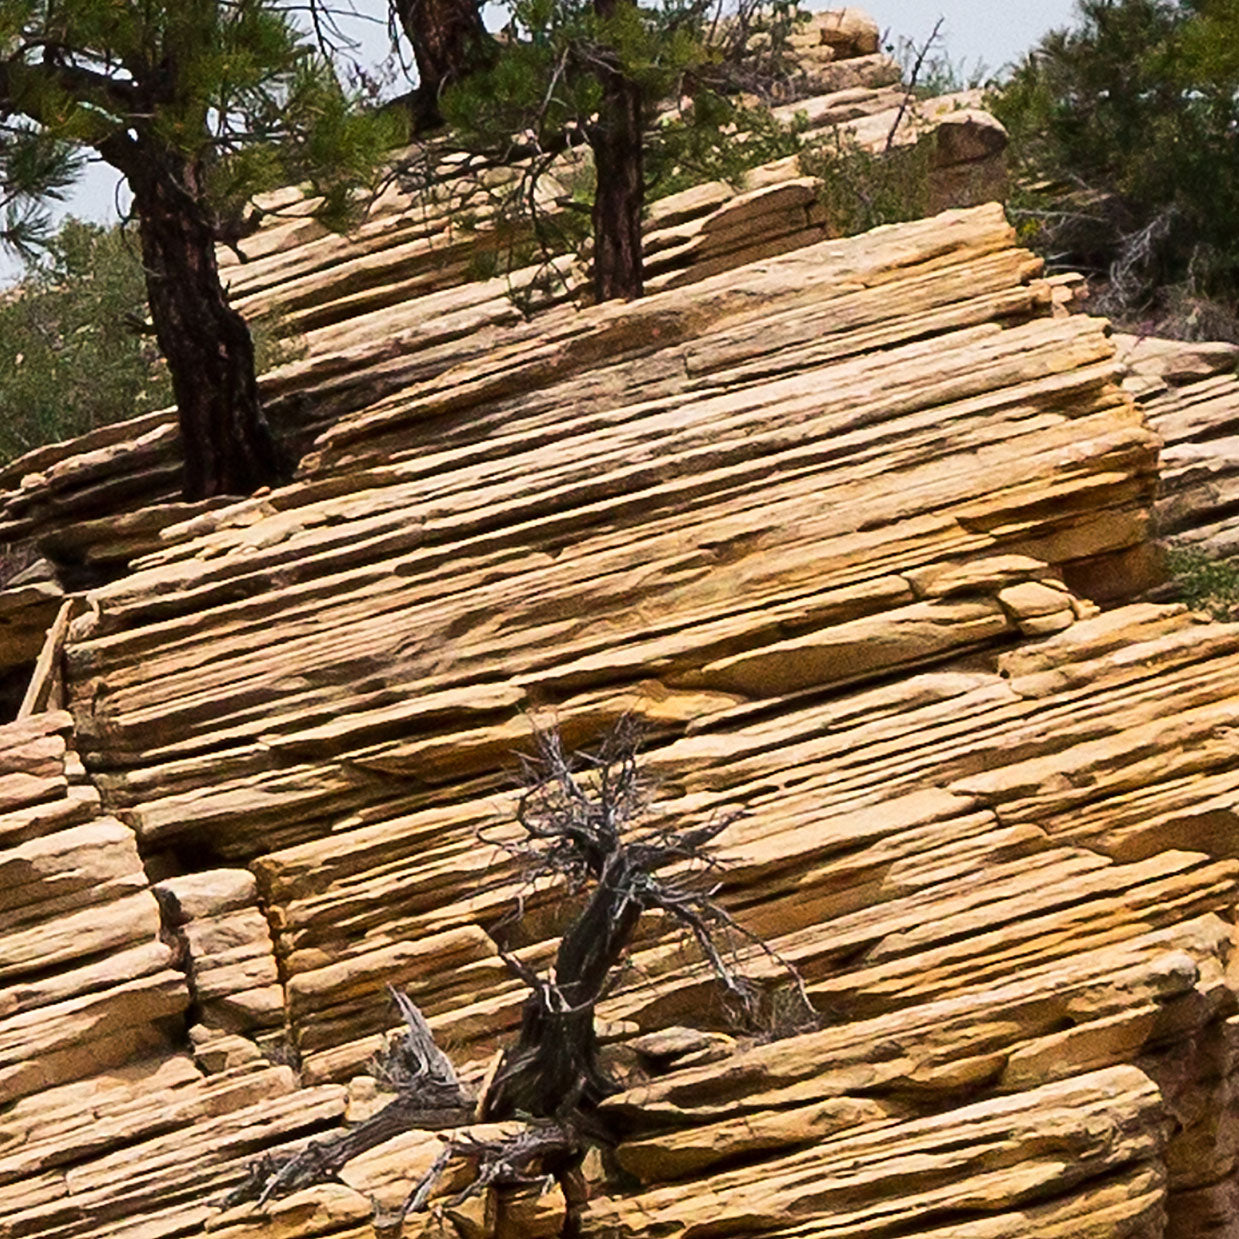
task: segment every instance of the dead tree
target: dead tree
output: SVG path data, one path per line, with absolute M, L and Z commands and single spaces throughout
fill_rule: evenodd
M 583 1201 L 578 1167 L 588 1143 L 610 1139 L 598 1103 L 619 1089 L 600 1060 L 595 1020 L 596 1006 L 616 984 L 642 915 L 658 911 L 693 938 L 728 998 L 742 1013 L 755 1014 L 757 991 L 733 966 L 737 937 L 778 958 L 764 942 L 745 932 L 715 900 L 717 864 L 708 847 L 735 817 L 723 817 L 680 831 L 663 824 L 643 825 L 649 794 L 640 769 L 636 731 L 625 721 L 591 754 L 567 754 L 557 730 L 536 732 L 536 755 L 525 763 L 525 788 L 516 812 L 526 840 L 508 846 L 522 862 L 528 880 L 555 878 L 584 903 L 563 935 L 549 976 L 537 975 L 509 953 L 504 957 L 512 971 L 530 986 L 516 1043 L 505 1055 L 476 1111 L 486 1120 L 522 1119 L 526 1125 L 509 1138 L 488 1142 L 465 1135 L 453 1139 L 387 1225 L 398 1225 L 407 1215 L 425 1209 L 438 1180 L 453 1157 L 475 1162 L 476 1174 L 459 1201 L 489 1186 L 506 1187 L 554 1179 L 562 1185 L 570 1210 Z M 402 994 L 392 991 L 409 1028 L 380 1073 L 397 1089 L 396 1099 L 371 1119 L 329 1141 L 315 1142 L 283 1164 L 259 1163 L 228 1203 L 268 1199 L 334 1176 L 348 1159 L 404 1130 L 458 1127 L 470 1122 L 474 1109 L 416 1007 Z M 809 1004 L 795 970 L 787 966 L 804 1002 Z
M 640 771 L 635 730 L 626 721 L 607 737 L 595 755 L 566 755 L 558 731 L 543 731 L 536 735 L 537 756 L 526 764 L 526 789 L 516 812 L 528 840 L 517 847 L 530 877 L 562 877 L 571 893 L 585 896 L 584 906 L 561 939 L 551 976 L 538 977 L 509 956 L 509 966 L 530 985 L 517 1043 L 506 1055 L 483 1103 L 484 1117 L 502 1119 L 521 1113 L 552 1120 L 592 1111 L 615 1087 L 598 1063 L 595 1008 L 616 980 L 642 914 L 657 910 L 692 935 L 729 998 L 744 1012 L 752 1011 L 755 995 L 751 986 L 733 967 L 717 938 L 739 930 L 735 922 L 714 900 L 708 876 L 715 866 L 706 848 L 733 819 L 725 816 L 686 831 L 639 824 L 647 807 L 647 790 Z M 695 876 L 663 877 L 659 872 L 670 865 Z
M 590 754 L 566 754 L 558 730 L 535 732 L 536 756 L 525 763 L 525 788 L 516 813 L 527 840 L 509 847 L 523 862 L 528 879 L 561 878 L 570 894 L 584 897 L 584 905 L 562 937 L 550 976 L 540 977 L 508 954 L 508 966 L 530 986 L 516 1045 L 506 1053 L 479 1108 L 484 1119 L 532 1119 L 526 1128 L 506 1140 L 480 1142 L 468 1137 L 452 1142 L 410 1194 L 398 1217 L 424 1209 L 436 1181 L 453 1156 L 476 1162 L 477 1175 L 458 1201 L 485 1187 L 529 1184 L 549 1176 L 562 1186 L 570 1214 L 585 1200 L 578 1168 L 588 1142 L 610 1136 L 597 1112 L 598 1103 L 619 1089 L 600 1062 L 595 1019 L 596 1007 L 621 976 L 623 961 L 644 912 L 659 911 L 693 937 L 729 999 L 746 1015 L 755 1013 L 757 991 L 733 966 L 723 937 L 739 935 L 769 952 L 770 948 L 741 929 L 715 899 L 710 874 L 718 869 L 707 848 L 735 817 L 720 817 L 695 829 L 675 830 L 663 825 L 641 826 L 649 798 L 638 760 L 638 733 L 626 719 Z M 671 866 L 674 877 L 659 873 Z
M 462 1191 L 446 1203 L 450 1207 L 456 1207 L 489 1188 L 516 1188 L 541 1185 L 547 1191 L 556 1181 L 562 1185 L 570 1210 L 583 1204 L 586 1198 L 577 1170 L 583 1147 L 579 1134 L 573 1127 L 559 1123 L 534 1121 L 506 1139 L 486 1141 L 476 1139 L 467 1133 L 450 1141 L 395 1213 L 376 1219 L 376 1223 L 399 1230 L 408 1214 L 426 1211 L 432 1193 L 450 1162 L 456 1158 L 474 1162 L 476 1168 L 474 1176 Z
M 223 1200 L 225 1208 L 252 1201 L 260 1205 L 313 1184 L 336 1179 L 341 1168 L 354 1157 L 408 1130 L 439 1130 L 460 1127 L 470 1121 L 476 1105 L 460 1084 L 450 1061 L 437 1045 L 419 1009 L 404 993 L 389 986 L 389 994 L 407 1025 L 404 1033 L 375 1064 L 375 1073 L 381 1082 L 395 1089 L 395 1097 L 382 1110 L 350 1130 L 320 1141 L 310 1141 L 302 1151 L 279 1159 L 269 1155 L 251 1164 L 246 1179 Z

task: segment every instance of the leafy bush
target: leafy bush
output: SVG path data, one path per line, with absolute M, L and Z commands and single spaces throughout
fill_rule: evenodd
M 922 218 L 930 211 L 930 180 L 935 140 L 931 132 L 914 144 L 895 146 L 886 151 L 869 151 L 847 135 L 838 131 L 803 150 L 799 158 L 802 171 L 821 180 L 819 197 L 825 212 L 827 228 L 835 236 L 849 236 L 882 225 Z
M 1239 295 L 1239 68 L 1239 0 L 1080 0 L 1077 27 L 1050 33 L 991 98 L 990 107 L 1009 129 L 1018 191 L 1011 205 L 1025 238 L 1060 268 L 1078 268 L 1103 281 L 1101 309 L 1123 319 L 1151 318 L 1147 326 L 1193 335 L 1193 323 L 1216 317 L 1202 311 L 1214 300 L 1232 306 Z M 1174 304 L 1191 306 L 1192 313 L 1177 312 Z
M 96 426 L 168 405 L 172 388 L 153 340 L 139 331 L 147 311 L 141 262 L 120 230 L 69 220 L 49 243 L 48 249 L 0 306 L 0 458 L 8 460 L 38 445 L 73 437 Z
M 167 368 L 147 327 L 147 304 L 142 264 L 134 242 L 120 230 L 68 219 L 14 289 L 0 293 L 0 461 L 10 460 L 37 446 L 72 438 L 93 428 L 172 405 L 173 399 Z M 298 348 L 284 336 L 279 322 L 271 320 L 253 325 L 259 372 L 296 356 Z

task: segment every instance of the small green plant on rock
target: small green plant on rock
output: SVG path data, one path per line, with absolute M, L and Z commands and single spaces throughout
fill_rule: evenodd
M 1205 611 L 1217 619 L 1228 620 L 1239 618 L 1239 563 L 1234 559 L 1213 556 L 1199 549 L 1179 547 L 1170 549 L 1167 554 L 1167 565 L 1177 598 L 1195 610 Z
M 913 144 L 893 146 L 889 150 L 873 151 L 859 144 L 850 134 L 838 129 L 833 134 L 806 148 L 799 157 L 803 173 L 821 181 L 819 195 L 829 231 L 836 236 L 850 236 L 882 225 L 922 218 L 930 212 L 930 177 L 936 140 L 931 132 Z

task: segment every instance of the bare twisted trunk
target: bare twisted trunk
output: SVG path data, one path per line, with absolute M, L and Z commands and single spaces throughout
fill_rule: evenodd
M 621 853 L 608 858 L 603 875 L 582 912 L 561 941 L 556 958 L 553 985 L 539 984 L 525 1001 L 518 1042 L 508 1054 L 484 1104 L 487 1118 L 506 1119 L 519 1113 L 560 1120 L 592 1111 L 614 1088 L 599 1064 L 594 1010 L 630 941 L 642 913 L 641 903 L 629 897 L 632 875 L 628 855 Z

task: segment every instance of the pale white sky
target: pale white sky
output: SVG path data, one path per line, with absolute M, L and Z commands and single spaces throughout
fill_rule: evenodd
M 970 69 L 978 60 L 993 70 L 997 70 L 1031 48 L 1047 30 L 1072 24 L 1075 0 L 871 0 L 858 6 L 871 14 L 893 37 L 906 36 L 919 43 L 928 37 L 939 17 L 944 19 L 942 33 L 946 50 L 953 61 L 964 61 Z M 809 8 L 828 7 L 821 3 L 811 3 Z
M 905 35 L 918 44 L 928 37 L 939 17 L 944 19 L 942 33 L 946 54 L 969 71 L 979 62 L 996 71 L 1033 45 L 1047 30 L 1070 23 L 1075 0 L 870 0 L 857 6 L 869 11 L 893 40 Z M 55 210 L 58 216 L 70 213 L 87 219 L 116 220 L 117 176 L 107 165 L 93 164 L 87 170 L 67 202 Z M 386 0 L 351 0 L 361 19 L 347 27 L 350 35 L 363 41 L 372 59 L 381 57 L 386 46 L 385 20 Z M 20 267 L 0 249 L 0 285 L 15 277 Z M 829 6 L 821 0 L 809 0 L 808 7 L 816 9 Z

